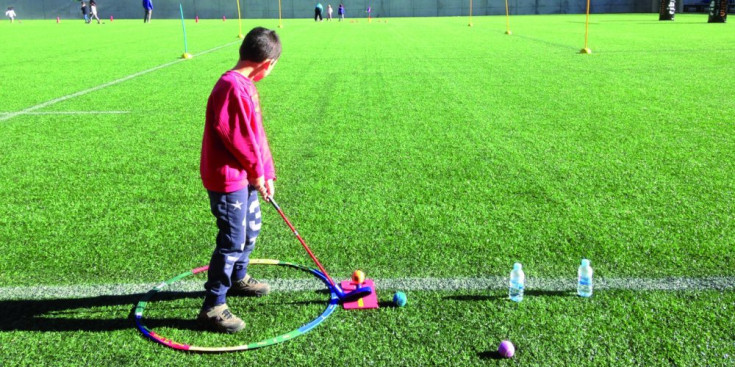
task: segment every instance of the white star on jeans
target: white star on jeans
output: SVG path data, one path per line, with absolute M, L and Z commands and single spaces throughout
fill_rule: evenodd
M 243 203 L 239 202 L 239 200 L 238 200 L 233 204 L 229 204 L 231 205 L 235 208 L 239 210 L 242 210 L 242 207 L 241 207 Z

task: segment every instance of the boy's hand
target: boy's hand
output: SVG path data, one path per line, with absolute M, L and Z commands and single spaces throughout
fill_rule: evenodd
M 264 178 L 265 177 L 261 176 L 253 180 L 249 180 L 250 185 L 257 189 L 263 198 L 267 198 L 268 196 L 268 191 L 266 187 L 266 183 Z
M 275 182 L 271 179 L 268 180 L 266 180 L 266 187 L 268 195 L 268 196 L 265 197 L 267 201 L 269 197 L 273 197 L 275 192 L 274 183 Z

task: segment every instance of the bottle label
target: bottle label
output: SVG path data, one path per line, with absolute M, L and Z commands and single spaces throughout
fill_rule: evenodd
M 584 277 L 579 279 L 579 285 L 588 286 L 592 284 L 591 278 L 588 278 Z

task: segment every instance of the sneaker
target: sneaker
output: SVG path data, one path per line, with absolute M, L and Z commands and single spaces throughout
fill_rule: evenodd
M 234 295 L 253 296 L 259 297 L 268 294 L 270 290 L 270 286 L 266 283 L 259 282 L 247 274 L 242 280 L 236 281 L 230 289 L 229 293 Z
M 238 332 L 245 327 L 245 323 L 239 318 L 231 313 L 227 305 L 223 304 L 210 308 L 201 310 L 198 316 L 197 320 L 200 325 L 205 328 L 221 332 L 232 333 Z

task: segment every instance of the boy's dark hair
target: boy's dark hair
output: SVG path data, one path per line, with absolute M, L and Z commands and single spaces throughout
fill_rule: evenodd
M 280 40 L 275 31 L 260 27 L 256 27 L 247 34 L 239 50 L 240 60 L 244 61 L 261 62 L 267 59 L 277 60 L 280 56 L 282 47 Z

